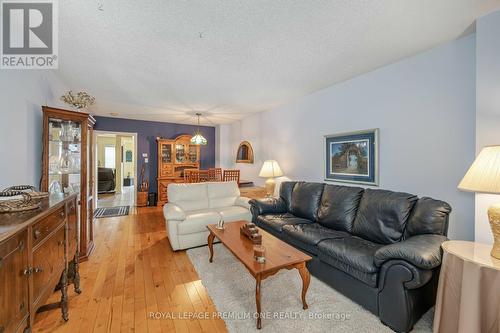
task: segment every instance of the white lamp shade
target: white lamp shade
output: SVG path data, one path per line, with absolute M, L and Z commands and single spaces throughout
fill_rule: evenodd
M 488 146 L 483 148 L 476 158 L 464 177 L 458 186 L 459 189 L 467 191 L 496 194 L 500 194 L 500 146 Z
M 277 161 L 273 160 L 268 160 L 264 161 L 263 165 L 259 174 L 260 177 L 270 178 L 271 177 L 278 177 L 283 176 L 283 173 Z

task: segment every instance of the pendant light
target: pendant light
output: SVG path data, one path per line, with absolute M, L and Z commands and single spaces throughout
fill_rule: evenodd
M 200 124 L 200 119 L 201 113 L 196 113 L 196 115 L 198 118 L 198 126 L 193 137 L 192 137 L 190 141 L 192 144 L 199 145 L 206 145 L 207 143 L 207 139 L 204 137 L 202 135 L 199 128 Z

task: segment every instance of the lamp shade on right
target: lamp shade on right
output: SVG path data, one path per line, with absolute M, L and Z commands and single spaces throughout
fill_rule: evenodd
M 500 146 L 488 146 L 483 148 L 478 155 L 464 177 L 461 181 L 458 187 L 461 190 L 483 193 L 498 194 L 500 193 Z
M 273 177 L 278 177 L 283 176 L 283 173 L 277 161 L 273 160 L 268 160 L 264 161 L 263 165 L 259 174 L 260 177 L 270 178 Z

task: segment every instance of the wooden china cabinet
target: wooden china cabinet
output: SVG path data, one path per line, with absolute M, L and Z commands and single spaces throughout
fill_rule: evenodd
M 53 193 L 78 193 L 78 200 L 79 246 L 78 257 L 80 262 L 87 260 L 94 247 L 93 222 L 94 201 L 96 197 L 94 191 L 94 182 L 92 169 L 94 152 L 93 147 L 93 127 L 95 123 L 94 117 L 88 113 L 43 106 L 43 142 L 41 190 Z
M 184 170 L 199 170 L 200 166 L 200 145 L 191 144 L 191 135 L 181 135 L 173 139 L 169 139 L 157 138 L 158 148 L 158 175 L 157 179 L 158 183 L 158 205 L 162 206 L 164 203 L 168 202 L 167 189 L 168 185 L 172 183 L 180 183 L 184 182 Z

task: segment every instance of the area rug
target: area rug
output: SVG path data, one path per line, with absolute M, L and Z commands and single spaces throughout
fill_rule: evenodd
M 115 207 L 107 207 L 97 208 L 94 212 L 94 218 L 104 218 L 111 217 L 124 216 L 129 214 L 130 206 L 119 206 Z
M 265 316 L 262 321 L 262 332 L 393 332 L 389 328 L 383 325 L 377 317 L 350 300 L 319 280 L 312 276 L 306 298 L 309 306 L 309 310 L 302 310 L 301 293 L 302 282 L 296 269 L 282 271 L 273 276 L 263 280 L 261 287 L 261 300 L 262 310 Z M 208 263 L 208 247 L 193 248 L 187 251 L 189 257 L 215 305 L 225 322 L 229 332 L 257 332 L 256 321 L 253 317 L 255 313 L 255 280 L 238 260 L 222 244 L 215 244 L 214 249 L 214 258 L 213 263 Z M 433 309 L 430 309 L 415 326 L 413 332 L 432 332 Z

